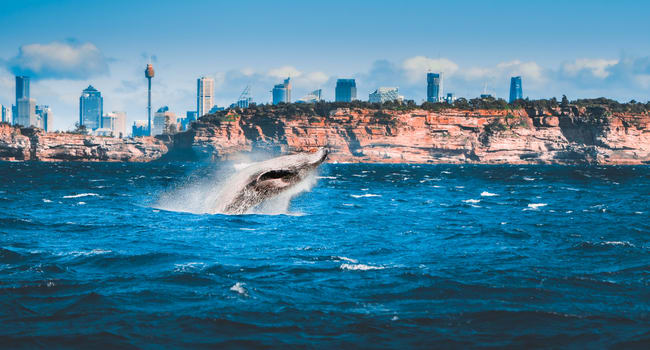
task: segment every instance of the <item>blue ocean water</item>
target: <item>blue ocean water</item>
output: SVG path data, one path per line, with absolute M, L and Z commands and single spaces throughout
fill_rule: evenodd
M 650 167 L 481 166 L 477 165 L 324 165 L 313 188 L 293 200 L 287 215 L 251 215 L 235 216 L 194 214 L 156 209 L 161 197 L 182 207 L 193 199 L 177 194 L 197 183 L 211 182 L 220 165 L 204 163 L 109 164 L 103 163 L 0 163 L 0 348 L 471 348 L 476 347 L 647 348 L 650 343 Z

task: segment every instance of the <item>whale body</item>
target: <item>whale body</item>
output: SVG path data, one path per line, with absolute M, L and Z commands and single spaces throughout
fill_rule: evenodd
M 302 153 L 277 157 L 250 165 L 236 173 L 225 182 L 215 204 L 214 212 L 226 214 L 243 214 L 263 202 L 289 190 L 304 179 L 326 160 L 328 153 L 328 149 L 322 148 L 313 153 Z

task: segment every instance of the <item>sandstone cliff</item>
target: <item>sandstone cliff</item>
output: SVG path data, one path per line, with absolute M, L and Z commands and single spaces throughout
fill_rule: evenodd
M 142 162 L 157 159 L 164 155 L 168 150 L 165 144 L 158 139 L 150 138 L 123 139 L 64 133 L 47 133 L 42 130 L 33 128 L 16 128 L 3 123 L 0 127 L 0 160 L 28 160 L 51 161 L 121 161 Z
M 416 108 L 401 110 L 358 108 L 336 108 L 324 113 L 307 105 L 303 107 L 257 107 L 225 114 L 205 116 L 195 123 L 190 131 L 175 135 L 172 142 L 175 149 L 192 149 L 197 152 L 223 157 L 239 152 L 260 149 L 271 149 L 282 152 L 308 151 L 325 146 L 332 150 L 330 161 L 339 162 L 417 163 L 564 164 L 650 164 L 650 117 L 646 111 L 639 113 L 614 113 L 602 108 L 591 109 L 578 107 L 547 109 L 462 110 L 453 108 L 433 111 Z

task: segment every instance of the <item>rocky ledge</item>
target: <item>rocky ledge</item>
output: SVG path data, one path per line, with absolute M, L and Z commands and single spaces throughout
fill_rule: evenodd
M 612 111 L 606 108 L 567 106 L 552 108 L 520 108 L 482 109 L 442 108 L 434 110 L 417 107 L 400 109 L 341 107 L 326 109 L 321 104 L 311 105 L 258 106 L 242 110 L 233 110 L 200 118 L 189 131 L 175 135 L 168 141 L 173 149 L 184 149 L 220 157 L 227 157 L 237 153 L 262 149 L 277 152 L 294 152 L 311 151 L 319 147 L 329 147 L 332 152 L 329 160 L 336 162 L 401 163 L 473 163 L 496 164 L 650 164 L 650 117 L 647 110 L 633 113 Z
M 125 139 L 66 133 L 47 133 L 40 129 L 32 128 L 16 128 L 3 123 L 0 127 L 0 160 L 26 160 L 49 161 L 115 161 L 144 162 L 157 159 L 167 153 L 168 147 L 160 140 L 149 137 L 145 138 Z

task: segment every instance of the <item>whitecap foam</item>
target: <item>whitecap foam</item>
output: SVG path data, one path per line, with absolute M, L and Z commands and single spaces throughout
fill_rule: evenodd
M 48 199 L 43 198 L 42 201 L 45 203 L 52 203 L 52 201 Z
M 99 196 L 99 194 L 93 193 L 83 193 L 79 194 L 73 195 L 68 195 L 61 197 L 67 199 L 74 198 L 78 198 L 92 196 Z
M 237 293 L 241 295 L 247 295 L 247 291 L 244 287 L 245 284 L 240 282 L 236 282 L 229 290 Z
M 361 271 L 376 270 L 380 270 L 385 268 L 386 267 L 378 266 L 374 266 L 363 264 L 342 264 L 339 269 L 346 270 Z
M 634 245 L 629 242 L 625 241 L 605 241 L 601 243 L 605 245 L 620 246 L 625 246 L 634 247 Z
M 481 200 L 479 199 L 466 199 L 468 200 L 463 200 L 464 203 L 475 204 L 481 202 Z
M 541 207 L 544 207 L 548 205 L 547 203 L 531 203 L 526 207 L 528 207 L 527 210 L 537 210 Z
M 483 191 L 480 195 L 484 197 L 487 197 L 498 196 L 498 194 L 493 193 L 485 191 Z
M 359 198 L 376 197 L 381 197 L 381 195 L 377 194 L 373 194 L 367 193 L 369 194 L 365 194 L 359 195 L 351 194 L 350 196 L 354 198 Z
M 97 249 L 93 249 L 89 251 L 74 251 L 58 253 L 55 255 L 60 256 L 70 256 L 68 255 L 75 256 L 89 256 L 107 254 L 112 252 L 111 250 Z
M 353 263 L 358 263 L 358 260 L 350 258 L 349 258 L 342 256 L 335 256 L 334 259 L 336 260 L 345 261 Z
M 533 181 L 537 180 L 534 178 L 528 177 L 524 177 L 522 178 L 526 181 Z

